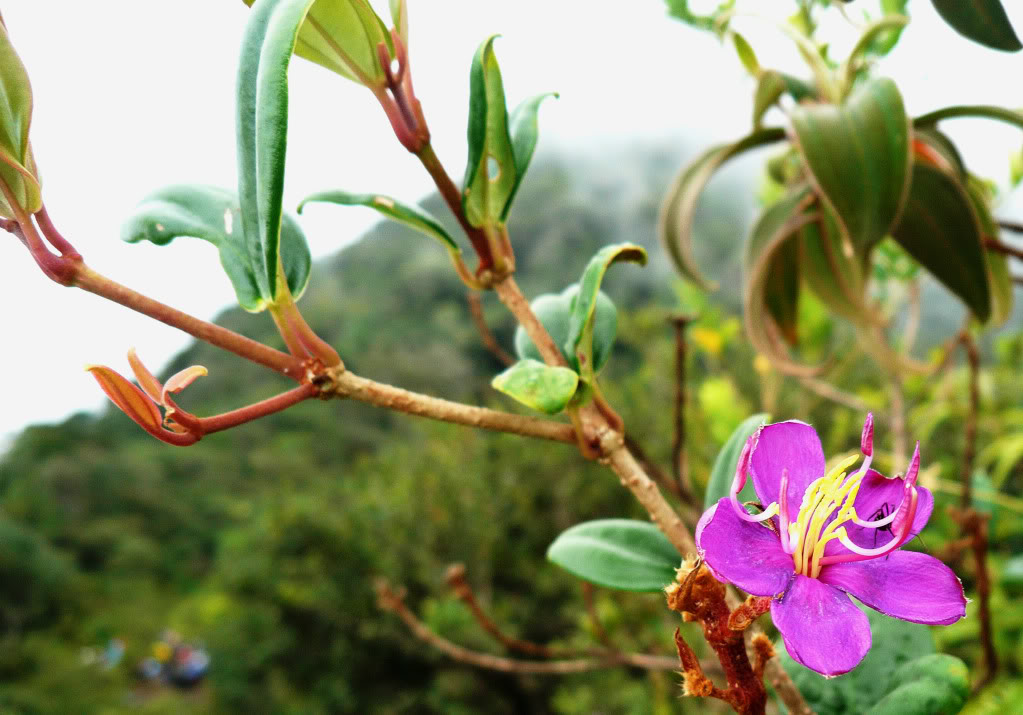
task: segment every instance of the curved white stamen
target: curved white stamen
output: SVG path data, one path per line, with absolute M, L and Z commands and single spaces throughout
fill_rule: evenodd
M 788 554 L 792 554 L 794 550 L 789 538 L 790 523 L 787 492 L 789 481 L 788 469 L 783 468 L 780 483 L 779 506 L 779 533 L 782 547 L 784 552 Z
M 748 522 L 757 523 L 767 520 L 778 513 L 778 503 L 773 503 L 767 507 L 763 513 L 755 516 L 749 514 L 738 499 L 738 494 L 746 484 L 753 443 L 753 436 L 750 436 L 744 445 L 739 457 L 729 496 L 732 507 L 738 517 Z
M 776 502 L 771 504 L 765 511 L 760 514 L 755 516 L 748 513 L 743 505 L 739 503 L 737 499 L 733 496 L 730 500 L 734 510 L 739 517 L 747 522 L 756 523 L 762 522 L 778 514 L 778 505 Z
M 838 535 L 839 541 L 852 553 L 829 556 L 825 556 L 819 560 L 822 566 L 835 563 L 862 561 L 878 558 L 886 555 L 899 548 L 909 534 L 916 511 L 918 502 L 918 490 L 914 487 L 910 487 L 910 496 L 908 510 L 908 517 L 897 534 L 885 545 L 872 549 L 865 549 L 853 543 L 842 528 Z
M 866 528 L 876 529 L 884 527 L 892 523 L 895 519 L 901 506 L 901 502 L 900 505 L 887 516 L 877 520 L 871 521 L 862 520 L 855 516 L 851 520 L 859 526 Z M 905 500 L 905 495 L 903 500 Z

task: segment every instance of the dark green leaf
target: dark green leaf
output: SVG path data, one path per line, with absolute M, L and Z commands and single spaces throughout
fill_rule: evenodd
M 316 193 L 304 199 L 298 206 L 298 212 L 302 213 L 305 205 L 311 202 L 321 202 L 352 206 L 363 206 L 371 208 L 388 217 L 440 241 L 447 249 L 456 253 L 460 252 L 458 245 L 439 221 L 429 213 L 414 205 L 408 205 L 386 196 L 378 194 L 358 194 L 337 190 Z
M 770 417 L 766 412 L 751 416 L 738 425 L 719 451 L 712 467 L 705 494 L 704 505 L 706 509 L 715 504 L 723 497 L 728 496 L 734 477 L 740 454 L 745 443 Z M 757 498 L 751 479 L 739 493 L 739 500 L 743 502 L 756 500 Z
M 38 176 L 29 141 L 32 107 L 32 93 L 27 72 L 12 44 L 5 26 L 0 21 L 0 178 L 9 188 L 21 210 L 28 214 L 36 213 L 42 205 Z M 0 215 L 12 219 L 17 217 L 4 196 L 0 194 Z
M 256 271 L 257 286 L 263 302 L 274 303 L 281 283 L 278 273 L 288 116 L 288 68 L 299 30 L 314 0 L 258 0 L 254 6 L 245 31 L 237 79 L 237 115 L 236 128 L 239 170 L 239 192 L 243 229 L 249 261 Z
M 505 207 L 518 181 L 515 155 L 508 127 L 509 123 L 501 74 L 493 48 L 496 36 L 492 36 L 481 45 L 474 55 L 470 75 L 470 105 L 467 137 L 469 150 L 463 189 L 463 209 L 470 224 L 477 227 L 498 224 L 505 213 Z
M 934 653 L 935 649 L 929 627 L 888 617 L 861 605 L 870 622 L 873 644 L 863 661 L 853 671 L 838 677 L 826 678 L 796 663 L 787 653 L 781 640 L 776 645 L 781 664 L 791 677 L 811 708 L 819 715 L 845 715 L 865 712 L 899 683 L 894 676 L 897 668 L 917 658 Z
M 799 364 L 790 358 L 783 344 L 784 328 L 775 317 L 772 303 L 779 305 L 779 299 L 769 294 L 772 289 L 777 290 L 778 286 L 771 273 L 781 252 L 788 250 L 786 244 L 793 243 L 800 230 L 815 218 L 803 212 L 812 194 L 804 188 L 792 192 L 765 210 L 755 225 L 747 245 L 745 258 L 744 315 L 747 334 L 754 347 L 781 369 L 792 374 L 809 375 L 819 372 L 819 368 L 814 368 Z
M 221 263 L 231 282 L 241 307 L 251 312 L 258 312 L 268 307 L 258 287 L 256 269 L 250 262 L 242 229 L 241 212 L 235 191 L 215 187 L 194 185 L 173 185 L 161 189 L 144 198 L 122 226 L 122 240 L 133 243 L 146 240 L 158 245 L 165 245 L 181 235 L 204 239 L 217 247 Z M 301 228 L 289 214 L 283 216 L 281 239 L 281 254 L 289 289 L 297 300 L 307 285 L 311 264 L 309 248 Z
M 570 317 L 579 291 L 579 284 L 572 284 L 559 294 L 547 294 L 539 296 L 531 303 L 531 308 L 551 336 L 569 365 L 578 372 L 579 368 L 577 357 L 564 351 L 564 345 L 568 337 Z M 599 292 L 596 304 L 593 334 L 593 357 L 595 372 L 599 372 L 606 363 L 610 356 L 617 330 L 617 312 L 613 302 L 605 293 Z M 541 360 L 541 355 L 523 328 L 519 325 L 515 334 L 515 347 L 517 355 L 522 359 Z
M 791 113 L 796 142 L 817 193 L 835 213 L 858 255 L 864 256 L 886 235 L 897 218 L 907 195 L 911 155 L 909 123 L 898 88 L 890 79 L 878 78 L 865 83 L 854 91 L 843 105 L 799 105 Z
M 934 126 L 917 128 L 914 131 L 914 138 L 939 155 L 944 162 L 954 171 L 961 180 L 965 180 L 967 170 L 958 149 L 948 136 Z M 915 147 L 915 152 L 920 153 L 919 147 Z
M 1000 0 L 932 0 L 933 5 L 945 21 L 961 35 L 990 48 L 1007 51 L 1017 51 L 1023 48 L 1005 12 Z
M 970 693 L 970 680 L 968 668 L 959 658 L 946 654 L 935 653 L 923 656 L 904 664 L 893 673 L 890 679 L 890 692 L 867 711 L 866 715 L 943 715 L 947 713 L 959 713 Z
M 908 253 L 964 302 L 983 323 L 991 316 L 991 297 L 987 267 L 977 215 L 965 190 L 956 180 L 940 170 L 918 162 L 913 167 L 910 195 L 898 225 L 892 230 L 892 235 Z
M 813 293 L 831 310 L 856 323 L 861 323 L 869 314 L 864 303 L 865 280 L 862 261 L 856 257 L 849 242 L 844 241 L 833 213 L 825 207 L 818 205 L 815 219 L 802 228 L 799 233 L 799 239 L 802 276 Z
M 516 363 L 494 378 L 491 385 L 496 389 L 531 408 L 547 414 L 556 414 L 564 410 L 576 392 L 579 380 L 578 374 L 572 369 L 561 367 L 552 367 L 536 360 L 527 359 Z
M 607 270 L 613 263 L 627 261 L 645 265 L 647 260 L 646 250 L 636 244 L 622 243 L 604 247 L 590 260 L 582 275 L 578 296 L 572 308 L 568 328 L 568 334 L 564 344 L 564 352 L 577 358 L 580 374 L 585 380 L 590 381 L 595 373 L 594 360 L 594 337 L 595 315 L 601 282 Z
M 513 201 L 532 159 L 538 139 L 538 123 L 537 116 L 540 105 L 544 99 L 551 96 L 558 98 L 558 93 L 544 93 L 531 98 L 520 103 L 512 113 L 509 122 L 509 127 L 515 171 L 515 180 L 504 206 L 501 216 L 501 221 L 505 222 L 512 206 Z
M 993 325 L 1001 325 L 1010 317 L 1014 302 L 1014 284 L 1009 268 L 1008 256 L 998 251 L 985 249 L 984 253 L 988 268 L 991 292 L 991 321 Z M 978 218 L 982 236 L 998 237 L 999 227 L 991 214 L 990 198 L 981 181 L 975 177 L 967 176 L 965 188 Z
M 681 563 L 681 558 L 677 551 L 655 525 L 645 522 L 622 519 L 608 519 L 586 522 L 572 527 L 561 533 L 550 546 L 547 553 L 548 559 L 580 578 L 598 585 L 620 590 L 646 592 L 658 592 L 675 580 L 675 570 Z
M 658 234 L 668 254 L 681 274 L 704 288 L 712 287 L 698 271 L 692 252 L 692 225 L 699 198 L 704 188 L 718 168 L 731 158 L 750 149 L 785 139 L 784 129 L 768 128 L 755 131 L 737 142 L 711 148 L 684 167 L 667 193 L 661 207 L 658 224 Z
M 782 338 L 793 347 L 798 344 L 797 329 L 797 321 L 800 280 L 799 246 L 797 241 L 788 241 L 781 244 L 772 257 L 768 266 L 764 294 L 766 307 L 779 329 Z

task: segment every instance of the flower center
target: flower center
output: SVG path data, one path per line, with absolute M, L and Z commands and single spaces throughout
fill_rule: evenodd
M 843 524 L 857 518 L 854 503 L 866 471 L 862 469 L 847 477 L 847 469 L 858 460 L 859 455 L 853 455 L 838 464 L 824 476 L 811 483 L 805 492 L 795 521 L 790 524 L 781 523 L 783 546 L 792 555 L 796 572 L 814 578 L 818 577 L 822 566 L 821 562 L 826 544 L 835 539 L 848 539 Z

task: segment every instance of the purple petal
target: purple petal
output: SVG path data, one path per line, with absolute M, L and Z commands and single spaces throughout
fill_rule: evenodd
M 820 574 L 821 581 L 846 591 L 867 605 L 887 615 L 913 622 L 934 625 L 949 625 L 965 616 L 966 601 L 961 583 L 951 569 L 936 558 L 923 553 L 899 550 L 881 558 L 865 561 L 833 564 L 823 568 Z
M 783 592 L 794 575 L 793 558 L 782 550 L 778 536 L 766 526 L 741 520 L 732 509 L 727 496 L 705 512 L 697 526 L 696 541 L 701 555 L 719 580 L 735 584 L 750 594 L 761 596 L 773 596 Z
M 759 498 L 765 507 L 779 500 L 779 487 L 783 468 L 789 473 L 788 501 L 791 507 L 798 509 L 805 491 L 809 484 L 825 474 L 826 463 L 820 440 L 815 431 L 810 425 L 795 420 L 767 425 L 761 429 L 751 457 L 751 468 L 755 489 Z
M 876 520 L 892 513 L 897 510 L 904 496 L 904 479 L 888 478 L 870 468 L 864 478 L 854 504 L 858 517 L 866 521 Z M 848 521 L 845 525 L 849 538 L 857 545 L 866 548 L 875 548 L 889 542 L 895 536 L 890 527 L 874 529 L 859 526 Z M 917 510 L 910 533 L 910 539 L 916 536 L 926 525 L 933 511 L 934 501 L 932 493 L 926 488 L 917 486 L 918 494 Z M 832 555 L 848 551 L 835 539 L 827 544 L 825 554 Z
M 771 605 L 772 620 L 781 633 L 787 652 L 797 662 L 821 674 L 829 677 L 848 672 L 859 664 L 871 647 L 871 634 L 868 618 L 843 592 L 816 579 L 798 574 L 783 599 L 773 601 Z

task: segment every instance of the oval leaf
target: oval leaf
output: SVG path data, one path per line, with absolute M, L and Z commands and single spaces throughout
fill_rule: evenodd
M 249 263 L 255 270 L 256 283 L 261 299 L 269 304 L 275 301 L 279 287 L 279 255 L 288 117 L 288 69 L 300 28 L 314 0 L 256 0 L 246 26 L 236 85 L 237 97 L 236 129 L 239 170 L 239 192 L 243 230 Z
M 891 676 L 889 687 L 890 692 L 868 711 L 866 715 L 941 715 L 945 713 L 958 713 L 970 695 L 970 680 L 969 671 L 963 660 L 947 654 L 933 653 L 912 660 L 899 667 Z
M 658 222 L 658 233 L 661 241 L 678 271 L 685 277 L 706 289 L 712 288 L 712 284 L 705 280 L 696 265 L 692 250 L 692 235 L 693 221 L 700 196 L 717 169 L 734 156 L 756 147 L 785 139 L 784 131 L 776 128 L 759 129 L 736 143 L 713 147 L 689 163 L 674 181 L 661 206 Z
M 774 315 L 780 299 L 769 292 L 780 289 L 771 273 L 777 266 L 777 261 L 802 228 L 814 220 L 814 216 L 803 212 L 810 195 L 807 189 L 794 191 L 765 210 L 754 226 L 747 247 L 744 265 L 746 274 L 744 289 L 744 318 L 748 337 L 756 349 L 770 359 L 775 366 L 789 374 L 807 376 L 818 373 L 820 368 L 802 365 L 790 358 L 782 341 L 785 329 Z
M 122 240 L 132 243 L 146 240 L 158 245 L 166 245 L 179 236 L 190 236 L 208 241 L 217 247 L 222 267 L 230 279 L 241 307 L 250 312 L 257 312 L 267 308 L 267 302 L 259 289 L 258 272 L 262 267 L 253 265 L 242 226 L 240 206 L 235 192 L 217 187 L 197 185 L 173 185 L 161 189 L 144 198 L 122 226 Z M 298 224 L 289 214 L 284 214 L 281 229 L 281 258 L 289 289 L 296 299 L 302 295 L 308 282 L 311 265 L 310 251 L 304 234 Z
M 898 88 L 890 79 L 877 78 L 863 84 L 854 91 L 843 105 L 798 105 L 791 113 L 795 141 L 817 193 L 838 218 L 843 231 L 858 255 L 865 256 L 889 231 L 904 204 L 908 189 L 911 156 L 909 123 Z
M 566 361 L 575 371 L 579 370 L 578 359 L 574 356 L 565 352 L 564 345 L 568 336 L 570 317 L 579 289 L 579 284 L 572 284 L 559 294 L 547 294 L 539 296 L 531 303 L 531 308 L 553 339 Z M 595 373 L 603 368 L 610 356 L 616 335 L 617 325 L 617 312 L 613 302 L 605 293 L 599 291 L 594 314 L 593 343 L 593 360 Z M 515 351 L 521 359 L 531 359 L 541 361 L 542 357 L 524 329 L 520 325 L 515 332 Z
M 556 414 L 564 410 L 574 395 L 578 386 L 579 376 L 575 371 L 568 368 L 548 366 L 539 361 L 528 359 L 516 363 L 494 378 L 491 385 L 496 389 L 531 408 L 547 414 Z
M 627 261 L 645 265 L 647 260 L 646 250 L 635 244 L 623 243 L 607 246 L 600 250 L 589 262 L 582 275 L 579 292 L 572 309 L 568 327 L 568 333 L 564 345 L 564 352 L 576 356 L 581 376 L 586 380 L 591 380 L 595 372 L 594 363 L 594 331 L 596 306 L 602 280 L 609 266 L 617 262 Z
M 971 202 L 964 188 L 952 177 L 940 170 L 917 162 L 913 168 L 911 192 L 900 222 L 892 232 L 892 236 L 910 255 L 964 302 L 983 323 L 991 317 L 991 295 L 987 266 L 978 219 Z
M 515 156 L 508 127 L 509 123 L 501 74 L 493 48 L 493 43 L 497 36 L 492 36 L 483 43 L 474 55 L 470 75 L 470 99 L 468 129 L 468 157 L 463 187 L 463 209 L 470 224 L 476 227 L 499 224 L 505 212 L 505 207 L 518 182 Z
M 868 314 L 864 304 L 865 279 L 862 263 L 852 252 L 844 249 L 850 245 L 842 241 L 841 233 L 834 215 L 825 207 L 819 206 L 815 219 L 802 228 L 799 233 L 800 258 L 802 275 L 811 291 L 831 310 L 856 323 L 861 323 Z
M 1006 51 L 1017 51 L 1023 48 L 1005 12 L 1000 0 L 932 0 L 934 7 L 945 21 L 949 25 L 961 35 L 990 48 Z
M 40 210 L 42 203 L 37 171 L 29 143 L 29 134 L 32 110 L 32 94 L 28 74 L 13 46 L 4 23 L 0 22 L 0 178 L 10 190 L 21 211 L 31 214 Z M 16 219 L 15 213 L 4 196 L 0 194 L 0 215 L 10 219 Z
M 716 456 L 707 485 L 704 501 L 705 508 L 711 507 L 723 497 L 728 496 L 734 477 L 740 454 L 745 443 L 770 417 L 766 412 L 751 416 L 738 425 L 726 441 Z M 739 502 L 754 501 L 757 497 L 751 479 L 739 493 Z
M 681 564 L 681 556 L 659 529 L 651 523 L 624 519 L 609 519 L 586 522 L 572 527 L 561 533 L 547 550 L 547 559 L 580 578 L 598 585 L 619 590 L 646 592 L 658 592 L 675 580 L 676 568 Z
M 548 97 L 559 97 L 558 93 L 543 93 L 520 103 L 512 113 L 509 122 L 509 126 L 515 170 L 515 178 L 501 215 L 501 221 L 505 223 L 515 197 L 531 161 L 538 139 L 538 122 L 537 117 L 540 104 Z

